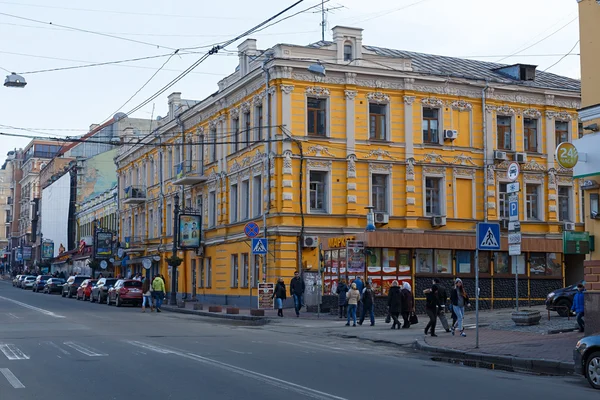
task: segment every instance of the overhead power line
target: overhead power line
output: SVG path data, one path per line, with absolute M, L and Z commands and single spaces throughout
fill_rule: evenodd
M 558 64 L 568 56 L 576 47 L 580 42 L 580 40 L 577 40 L 576 42 L 570 50 L 560 58 L 560 59 L 550 66 L 548 68 L 544 69 L 544 73 Z

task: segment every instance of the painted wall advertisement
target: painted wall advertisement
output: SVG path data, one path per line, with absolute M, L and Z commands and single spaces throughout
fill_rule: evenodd
M 274 283 L 259 283 L 258 290 L 258 309 L 273 309 L 273 305 Z
M 200 247 L 200 233 L 201 215 L 191 215 L 183 214 L 179 216 L 179 247 L 182 249 L 195 249 Z

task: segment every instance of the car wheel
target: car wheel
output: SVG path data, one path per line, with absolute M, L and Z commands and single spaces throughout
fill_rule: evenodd
M 571 309 L 572 304 L 571 303 L 568 299 L 560 299 L 560 300 L 556 302 L 557 312 L 561 317 L 568 317 Z
M 116 307 L 121 307 L 122 305 L 122 303 L 119 296 L 116 296 L 115 303 Z
M 600 390 L 600 352 L 593 352 L 587 359 L 585 367 L 586 375 L 588 381 L 591 386 L 595 389 Z
M 102 304 L 102 297 L 100 293 L 98 293 L 97 302 L 98 304 Z
M 107 295 L 106 302 L 106 304 L 110 306 L 111 302 L 110 301 L 110 297 L 111 296 Z
M 90 302 L 93 303 L 97 300 L 94 298 L 93 291 L 90 296 Z
M 61 293 L 61 294 L 63 298 L 66 297 L 66 292 L 65 294 L 64 289 Z
M 68 298 L 72 298 L 73 296 L 72 290 L 70 289 L 68 289 L 68 293 L 67 296 Z

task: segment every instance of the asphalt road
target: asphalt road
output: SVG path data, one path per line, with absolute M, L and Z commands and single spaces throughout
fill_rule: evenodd
M 500 400 L 525 398 L 597 400 L 599 393 L 589 388 L 584 380 L 577 377 L 544 377 L 474 368 L 433 361 L 426 356 L 404 350 L 323 336 L 315 336 L 315 331 L 305 332 L 298 328 L 235 326 L 193 316 L 169 313 L 142 313 L 139 308 L 106 306 L 13 288 L 9 282 L 0 281 L 0 400 L 12 400 L 81 398 L 86 400 L 157 399 L 316 399 L 369 399 L 407 396 L 416 397 Z

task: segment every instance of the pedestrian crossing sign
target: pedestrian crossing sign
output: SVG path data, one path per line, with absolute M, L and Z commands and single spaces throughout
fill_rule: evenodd
M 252 254 L 257 255 L 263 255 L 267 254 L 268 250 L 268 243 L 266 238 L 253 238 L 252 241 Z
M 500 250 L 500 228 L 498 223 L 477 223 L 477 250 Z

